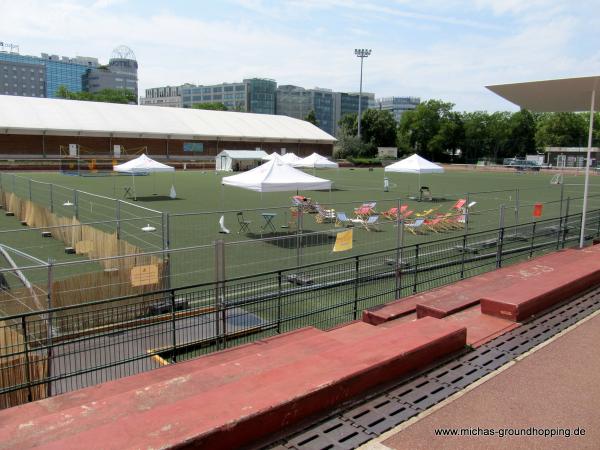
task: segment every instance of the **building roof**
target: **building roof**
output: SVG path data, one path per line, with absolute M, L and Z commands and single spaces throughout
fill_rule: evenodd
M 333 143 L 335 138 L 308 122 L 286 116 L 233 112 L 116 104 L 69 100 L 0 95 L 0 133 L 13 134 L 31 134 L 101 136 L 146 138 L 162 138 L 202 140 L 288 142 Z
M 490 90 L 509 101 L 523 108 L 539 112 L 566 112 L 589 111 L 591 106 L 591 95 L 594 90 L 600 89 L 600 76 L 585 77 L 527 82 L 501 85 L 485 86 Z

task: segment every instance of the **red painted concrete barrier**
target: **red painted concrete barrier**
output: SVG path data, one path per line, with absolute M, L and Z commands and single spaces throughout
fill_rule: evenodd
M 375 386 L 431 364 L 439 358 L 461 349 L 466 343 L 466 328 L 431 318 L 388 328 L 370 329 L 364 324 L 351 324 L 328 333 L 311 331 L 281 337 L 271 349 L 267 343 L 258 353 L 256 346 L 250 346 L 234 358 L 231 353 L 213 366 L 207 366 L 203 358 L 127 378 L 0 412 L 0 441 L 4 447 L 81 448 L 161 448 L 173 446 L 192 446 L 206 448 L 236 448 L 262 438 L 304 418 L 332 407 Z M 158 375 L 159 381 L 153 381 L 153 374 Z
M 513 283 L 509 286 L 487 295 L 480 300 L 482 313 L 515 321 L 522 321 L 558 303 L 600 284 L 600 258 L 597 251 L 588 250 L 554 254 L 546 256 L 542 263 L 531 264 L 513 275 L 512 279 Z

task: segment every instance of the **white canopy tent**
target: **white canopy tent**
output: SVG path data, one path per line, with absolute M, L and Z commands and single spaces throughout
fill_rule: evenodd
M 309 156 L 300 160 L 300 161 L 292 165 L 295 167 L 304 168 L 315 168 L 313 169 L 322 168 L 338 168 L 339 166 L 337 163 L 333 162 L 326 158 L 316 153 L 314 153 Z
M 215 169 L 218 171 L 234 171 L 250 169 L 260 164 L 264 158 L 269 156 L 267 153 L 261 150 L 222 150 L 215 158 Z
M 491 91 L 511 102 L 523 108 L 536 112 L 569 112 L 590 111 L 588 138 L 587 163 L 586 162 L 580 241 L 580 248 L 584 243 L 589 183 L 589 169 L 591 161 L 590 153 L 592 145 L 593 123 L 595 108 L 595 99 L 596 93 L 600 88 L 600 76 L 585 77 L 539 81 L 499 85 L 485 86 Z
M 288 152 L 290 153 L 287 153 L 281 157 L 284 163 L 293 165 L 298 162 L 302 160 L 303 159 L 299 157 L 292 152 Z
M 276 160 L 281 161 L 282 159 L 281 155 L 277 154 L 279 153 L 274 152 L 262 158 L 263 161 L 267 161 Z M 282 163 L 284 163 L 283 160 Z
M 150 173 L 165 172 L 175 172 L 175 168 L 159 162 L 152 159 L 145 154 L 143 154 L 138 157 L 122 164 L 113 166 L 113 170 L 117 172 L 131 174 L 132 178 L 134 199 L 137 198 L 135 187 L 135 175 L 142 175 Z M 172 187 L 170 195 L 173 199 L 176 195 L 174 187 Z
M 278 192 L 308 190 L 331 190 L 332 181 L 307 174 L 288 165 L 275 161 L 270 161 L 262 165 L 244 173 L 223 178 L 222 185 L 237 187 L 258 192 Z
M 419 189 L 421 186 L 421 174 L 438 173 L 444 173 L 444 168 L 416 154 L 414 154 L 384 168 L 384 173 L 389 173 L 393 172 L 402 173 L 418 174 L 419 178 L 418 179 Z

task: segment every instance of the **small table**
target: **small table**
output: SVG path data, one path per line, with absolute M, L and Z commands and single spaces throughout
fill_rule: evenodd
M 277 213 L 261 213 L 262 216 L 265 222 L 263 226 L 262 225 L 261 230 L 266 230 L 267 228 L 271 229 L 275 234 L 276 230 L 276 229 L 273 223 L 273 219 L 277 216 Z

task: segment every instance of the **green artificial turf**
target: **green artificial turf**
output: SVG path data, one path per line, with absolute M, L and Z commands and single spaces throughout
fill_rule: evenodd
M 21 177 L 54 184 L 52 196 L 55 212 L 68 216 L 74 214 L 72 206 L 62 206 L 67 200 L 72 201 L 73 193 L 63 187 L 123 200 L 123 192 L 135 182 L 137 198 L 120 204 L 120 236 L 146 251 L 159 250 L 165 245 L 166 233 L 162 233 L 163 219 L 159 213 L 168 213 L 168 239 L 171 249 L 202 246 L 198 248 L 173 252 L 171 258 L 171 277 L 173 287 L 214 280 L 214 240 L 225 240 L 226 277 L 231 277 L 294 267 L 297 263 L 306 264 L 395 247 L 400 235 L 394 223 L 383 223 L 380 233 L 355 227 L 352 251 L 332 253 L 335 234 L 316 233 L 334 229 L 333 224 L 317 224 L 313 213 L 303 216 L 303 231 L 308 234 L 301 243 L 299 252 L 295 224 L 291 223 L 290 198 L 296 192 L 262 193 L 221 186 L 221 177 L 232 175 L 206 171 L 179 171 L 174 174 L 156 174 L 145 176 L 106 176 L 84 177 L 63 175 L 58 173 L 17 173 Z M 421 176 L 420 185 L 428 185 L 433 196 L 442 200 L 434 202 L 418 202 L 409 198 L 418 195 L 419 179 L 417 175 L 389 174 L 391 191 L 383 192 L 383 169 L 358 169 L 318 170 L 315 175 L 332 180 L 335 188 L 330 192 L 300 192 L 327 208 L 343 211 L 351 217 L 353 209 L 368 200 L 377 201 L 377 211 L 384 211 L 398 204 L 407 204 L 415 213 L 433 208 L 438 212 L 447 212 L 460 197 L 477 202 L 472 211 L 469 230 L 478 231 L 496 228 L 500 220 L 500 206 L 505 204 L 504 223 L 509 226 L 517 221 L 517 189 L 519 202 L 518 223 L 531 222 L 534 202 L 544 202 L 543 219 L 559 215 L 560 186 L 550 184 L 551 174 L 539 173 L 456 171 Z M 78 193 L 79 217 L 82 222 L 115 220 L 116 214 L 116 201 Z M 37 239 L 21 244 L 20 248 L 44 260 L 50 257 L 63 258 L 61 243 Z M 570 203 L 569 212 L 574 213 L 581 211 L 582 176 L 565 177 L 563 209 L 567 197 L 578 198 Z M 404 232 L 404 245 L 461 234 L 462 230 L 413 236 Z M 32 200 L 49 206 L 50 199 L 48 184 L 31 183 Z M 265 224 L 261 212 L 274 212 L 276 232 L 260 229 Z M 237 213 L 244 209 L 244 219 L 251 221 L 249 233 L 239 233 Z M 18 178 L 15 191 L 23 198 L 29 197 L 29 183 L 24 179 Z M 218 222 L 221 215 L 231 234 L 220 234 Z M 95 225 L 107 231 L 115 231 L 118 225 L 114 222 Z M 0 228 L 21 227 L 19 222 L 2 220 Z M 591 197 L 589 209 L 600 208 L 600 197 Z M 600 187 L 593 176 L 591 194 L 600 195 Z M 173 184 L 177 192 L 177 200 L 167 197 Z M 10 176 L 4 176 L 2 182 L 6 189 L 11 186 Z M 146 224 L 155 227 L 154 233 L 140 231 Z M 15 234 L 9 238 L 18 246 L 21 241 Z

